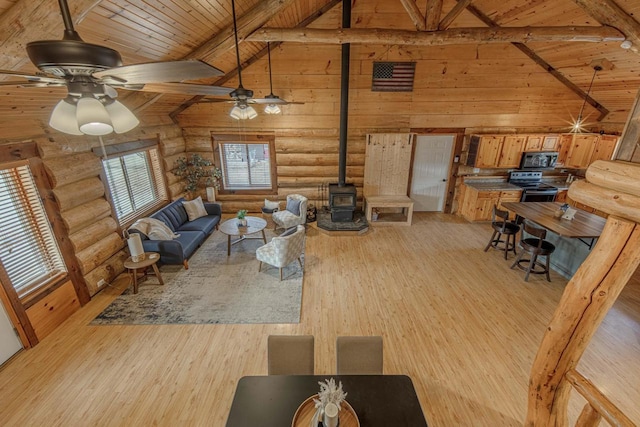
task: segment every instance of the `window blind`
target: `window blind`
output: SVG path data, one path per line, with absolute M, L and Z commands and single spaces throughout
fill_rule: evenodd
M 148 150 L 132 153 L 121 156 L 103 160 L 103 164 L 111 197 L 120 225 L 133 221 L 140 212 L 149 210 L 167 199 L 166 188 L 165 190 L 157 149 Z
M 233 190 L 254 189 L 272 189 L 269 144 L 259 143 L 234 143 L 220 142 L 220 153 L 224 188 Z
M 65 265 L 42 204 L 32 175 L 27 164 L 15 167 L 0 170 L 0 259 L 12 285 L 15 289 L 19 297 L 23 297 L 36 290 L 60 278 L 66 274 Z

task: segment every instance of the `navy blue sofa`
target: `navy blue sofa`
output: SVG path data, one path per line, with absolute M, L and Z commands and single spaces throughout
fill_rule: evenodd
M 192 221 L 188 221 L 188 216 L 182 202 L 186 199 L 180 198 L 151 215 L 151 217 L 164 222 L 172 231 L 180 236 L 172 240 L 150 240 L 145 234 L 132 228 L 128 231 L 140 233 L 145 252 L 156 252 L 160 254 L 160 263 L 165 264 L 182 264 L 188 270 L 188 259 L 204 241 L 217 227 L 221 218 L 221 206 L 216 203 L 203 203 L 208 215 Z

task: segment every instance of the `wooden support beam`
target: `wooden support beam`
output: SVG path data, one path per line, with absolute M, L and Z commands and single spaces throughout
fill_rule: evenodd
M 302 21 L 296 25 L 296 28 L 303 28 L 310 24 L 326 13 L 338 4 L 342 3 L 342 0 L 332 0 L 314 12 Z M 199 95 L 191 98 L 179 106 L 169 114 L 174 123 L 178 124 L 177 120 L 177 116 L 192 105 L 204 98 L 204 96 Z M 241 64 L 241 68 L 245 68 L 254 63 L 266 55 L 268 51 L 267 46 L 253 56 Z M 214 86 L 220 86 L 226 83 L 238 74 L 238 69 L 235 68 L 224 75 L 213 83 Z M 271 49 L 274 49 L 280 45 L 280 41 L 275 43 L 271 43 Z
M 529 47 L 522 43 L 512 42 L 512 45 L 517 48 L 531 59 L 537 64 L 543 68 L 561 83 L 576 94 L 582 99 L 586 99 L 586 102 L 594 108 L 599 111 L 600 115 L 596 120 L 601 121 L 609 114 L 609 110 L 600 104 L 588 94 L 575 84 L 568 79 L 551 65 L 538 55 Z M 497 27 L 498 25 L 490 18 L 474 6 L 470 5 L 466 9 L 488 26 L 491 27 Z
M 594 42 L 617 41 L 623 40 L 623 35 L 613 27 L 593 27 L 589 26 L 577 27 L 502 27 L 494 26 L 489 28 L 459 28 L 430 32 L 419 32 L 403 30 L 365 28 L 337 29 L 293 28 L 261 28 L 245 39 L 249 41 L 280 41 L 306 43 L 342 44 L 350 43 L 397 45 L 432 46 L 438 45 L 491 43 L 566 42 Z
M 634 101 L 633 107 L 631 109 L 621 137 L 619 145 L 615 155 L 616 160 L 621 160 L 633 162 L 640 162 L 640 90 L 639 90 Z
M 624 34 L 626 38 L 633 43 L 631 50 L 636 53 L 640 52 L 640 23 L 626 12 L 612 0 L 573 0 L 578 5 L 588 14 L 604 25 L 608 25 L 616 28 Z
M 441 15 L 442 12 L 443 0 L 427 0 L 425 19 L 426 17 L 426 30 L 430 31 L 437 30 Z
M 460 14 L 471 2 L 473 0 L 459 0 L 456 4 L 449 12 L 441 21 L 438 26 L 438 30 L 444 30 L 448 28 L 451 24 Z
M 417 30 L 422 31 L 426 30 L 425 22 L 425 18 L 417 6 L 415 0 L 400 0 L 403 6 L 409 15 Z

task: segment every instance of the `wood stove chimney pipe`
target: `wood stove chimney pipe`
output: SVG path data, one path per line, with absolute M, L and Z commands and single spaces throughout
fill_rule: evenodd
M 341 50 L 341 97 L 340 116 L 339 151 L 339 170 L 338 185 L 341 187 L 345 186 L 346 179 L 347 144 L 348 122 L 348 108 L 350 63 L 350 43 L 343 43 Z M 351 0 L 343 0 L 342 21 L 342 28 L 350 28 L 351 14 Z

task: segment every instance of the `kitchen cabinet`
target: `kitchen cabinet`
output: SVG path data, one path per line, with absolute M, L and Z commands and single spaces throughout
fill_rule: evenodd
M 542 151 L 551 151 L 553 152 L 558 151 L 559 142 L 560 138 L 559 135 L 545 135 L 542 144 Z
M 517 168 L 519 167 L 526 139 L 524 136 L 510 135 L 504 138 L 504 142 L 502 144 L 498 165 L 499 168 Z
M 565 166 L 569 151 L 571 147 L 573 139 L 573 134 L 564 134 L 560 136 L 558 143 L 557 150 L 559 154 L 556 164 L 556 167 L 561 167 Z
M 497 204 L 499 209 L 506 210 L 502 205 L 503 203 L 510 202 L 519 202 L 521 198 L 522 194 L 522 190 L 502 190 L 500 194 L 499 200 Z M 509 219 L 514 220 L 516 215 L 514 212 L 509 211 Z
M 618 136 L 608 135 L 600 135 L 593 151 L 589 164 L 594 162 L 597 160 L 611 160 L 619 138 Z
M 519 201 L 521 196 L 521 190 L 480 190 L 468 185 L 463 185 L 464 189 L 462 195 L 463 199 L 460 204 L 461 208 L 460 213 L 463 217 L 469 221 L 490 221 L 492 218 L 493 208 L 494 204 L 500 207 L 502 203 L 509 201 Z
M 564 166 L 568 168 L 581 169 L 586 169 L 590 163 L 596 144 L 600 135 L 590 134 L 575 134 L 571 143 Z
M 544 138 L 544 135 L 528 135 L 526 141 L 526 143 L 524 149 L 525 152 L 534 151 L 542 151 L 543 142 Z
M 559 190 L 556 196 L 556 197 L 555 201 L 559 203 L 567 203 L 567 198 L 568 190 Z

